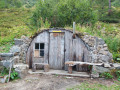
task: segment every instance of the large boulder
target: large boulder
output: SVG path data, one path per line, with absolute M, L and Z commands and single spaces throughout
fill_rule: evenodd
M 14 61 L 12 60 L 4 60 L 0 62 L 2 63 L 2 65 L 7 68 L 12 67 L 13 67 L 14 63 Z
M 96 72 L 100 73 L 109 72 L 111 71 L 109 70 L 111 69 L 100 66 L 95 66 L 96 70 Z

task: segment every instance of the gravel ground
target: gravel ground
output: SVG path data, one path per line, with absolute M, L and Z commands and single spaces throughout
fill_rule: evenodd
M 98 83 L 103 84 L 107 86 L 112 85 L 114 84 L 113 80 L 98 79 L 100 78 L 96 79 L 85 78 L 75 77 L 62 76 L 54 75 L 46 75 L 38 74 L 30 75 L 30 74 L 25 77 L 25 78 L 12 81 L 8 83 L 2 84 L 0 84 L 0 90 L 67 90 L 65 89 L 70 88 L 74 86 L 79 85 L 84 82 L 96 84 L 94 83 Z

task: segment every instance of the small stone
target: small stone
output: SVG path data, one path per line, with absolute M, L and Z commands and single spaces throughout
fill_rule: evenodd
M 102 45 L 105 47 L 107 47 L 107 44 Z
M 116 68 L 120 68 L 120 64 L 119 63 L 115 63 L 111 65 Z
M 97 54 L 97 50 L 93 50 L 93 53 L 96 54 Z
M 99 45 L 104 45 L 105 43 L 105 41 L 103 39 L 99 38 L 98 41 L 99 41 Z
M 108 68 L 111 67 L 109 63 L 104 63 L 104 67 Z
M 108 51 L 104 51 L 103 49 L 99 51 L 99 54 L 106 55 L 108 54 Z
M 103 48 L 105 49 L 103 50 L 108 51 L 108 48 L 106 47 Z
M 21 39 L 25 39 L 27 37 L 23 35 L 22 34 Z
M 103 47 L 103 45 L 98 45 L 97 49 L 98 51 L 102 49 Z
M 72 79 L 74 77 L 66 77 L 66 79 Z

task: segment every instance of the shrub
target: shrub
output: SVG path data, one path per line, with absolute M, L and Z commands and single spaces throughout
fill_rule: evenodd
M 112 5 L 116 7 L 119 7 L 120 5 L 120 1 L 118 0 L 114 0 L 114 2 L 112 2 Z
M 115 62 L 118 62 L 117 58 L 120 58 L 120 54 L 118 53 L 113 53 L 113 58 Z
M 103 22 L 112 23 L 119 23 L 120 21 L 120 10 L 118 10 L 115 8 L 116 9 L 112 9 L 111 15 L 109 15 L 106 13 L 105 12 L 103 16 L 100 16 L 99 20 Z
M 44 2 L 41 0 L 40 0 L 37 6 L 36 5 L 36 10 L 35 10 L 33 15 L 32 18 L 33 25 L 38 26 L 38 23 L 41 27 L 41 23 L 39 21 L 42 16 L 42 18 L 45 23 L 46 17 L 48 21 L 51 22 L 51 26 L 56 27 L 64 27 L 66 25 L 71 25 L 73 22 L 74 20 L 76 23 L 87 24 L 92 24 L 90 23 L 94 24 L 96 22 L 98 18 L 97 11 L 93 10 L 92 5 L 91 5 L 89 0 L 45 0 Z
M 23 5 L 22 4 L 20 0 L 1 0 L 0 3 L 0 8 L 13 8 L 14 7 L 19 8 Z
M 120 21 L 120 20 L 116 18 L 104 17 L 100 19 L 100 21 L 110 23 L 119 23 Z

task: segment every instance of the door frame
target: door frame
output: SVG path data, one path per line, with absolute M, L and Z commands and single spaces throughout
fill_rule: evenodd
M 48 65 L 50 60 L 49 58 L 50 48 L 50 33 L 60 33 L 64 33 L 64 52 L 63 50 L 64 56 L 63 54 L 64 58 L 63 62 L 64 62 L 62 70 L 66 69 L 65 68 L 65 32 L 63 31 L 59 32 L 56 30 L 52 31 L 49 31 L 49 40 L 48 51 L 49 49 L 48 54 Z M 59 29 L 59 31 L 60 31 L 60 30 Z M 55 32 L 55 31 L 56 31 L 57 32 Z

